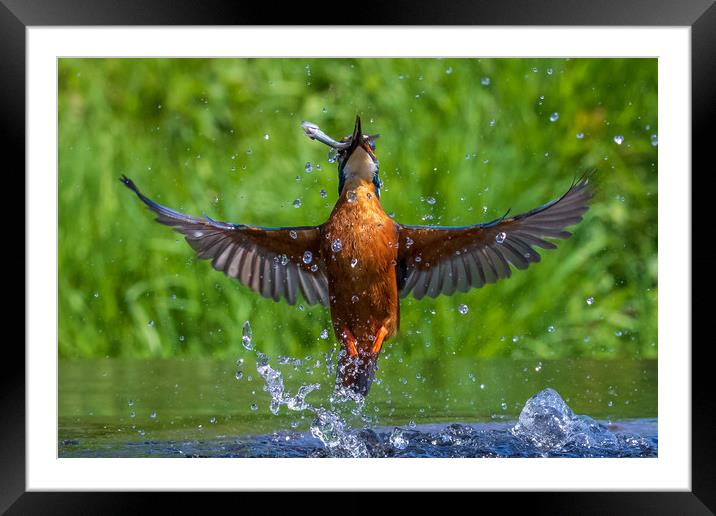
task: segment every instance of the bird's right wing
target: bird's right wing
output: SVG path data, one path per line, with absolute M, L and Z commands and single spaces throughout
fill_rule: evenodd
M 157 221 L 173 228 L 183 234 L 200 259 L 211 259 L 214 269 L 221 271 L 263 296 L 277 301 L 283 297 L 291 304 L 295 304 L 299 291 L 309 305 L 319 303 L 328 306 L 328 284 L 325 265 L 319 254 L 319 227 L 300 227 L 270 228 L 233 224 L 182 214 L 161 205 L 144 196 L 130 179 L 124 176 L 120 180 L 137 195 L 157 216 Z

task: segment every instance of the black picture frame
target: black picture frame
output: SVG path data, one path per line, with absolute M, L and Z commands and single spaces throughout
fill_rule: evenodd
M 561 0 L 557 1 L 509 0 L 482 2 L 464 0 L 452 3 L 420 1 L 385 3 L 375 2 L 340 15 L 335 8 L 339 4 L 285 3 L 279 8 L 266 4 L 217 1 L 126 0 L 120 3 L 112 0 L 0 0 L 0 120 L 6 157 L 16 157 L 14 171 L 7 167 L 2 181 L 20 178 L 25 166 L 25 29 L 32 26 L 130 25 L 255 25 L 311 24 L 430 25 L 690 26 L 692 42 L 692 171 L 710 172 L 705 166 L 713 126 L 716 121 L 716 7 L 713 0 L 670 1 L 666 0 Z M 512 509 L 525 508 L 531 512 L 555 514 L 712 514 L 716 507 L 713 425 L 714 404 L 709 381 L 710 365 L 707 355 L 712 344 L 707 339 L 692 347 L 692 492 L 595 493 L 533 493 L 526 495 L 509 494 L 509 502 L 500 494 L 488 495 Z M 25 350 L 6 344 L 0 400 L 4 422 L 0 450 L 0 510 L 12 514 L 109 514 L 131 512 L 149 512 L 153 501 L 163 505 L 175 503 L 185 511 L 205 512 L 227 497 L 213 498 L 211 505 L 178 492 L 157 496 L 144 493 L 111 493 L 25 492 Z M 709 202 L 692 197 L 692 241 L 684 234 L 684 245 L 691 245 L 698 235 L 709 234 Z M 692 291 L 693 307 L 710 308 L 707 299 L 714 294 L 713 273 L 702 275 Z M 716 263 L 713 252 L 697 255 L 692 247 L 692 270 L 710 271 Z M 400 511 L 410 510 L 409 505 L 421 502 L 422 497 L 406 497 Z M 302 496 L 288 502 L 293 506 L 305 506 Z M 708 196 L 707 188 L 693 190 L 694 195 Z M 24 192 L 24 179 L 18 187 Z M 6 215 L 21 210 L 6 210 Z M 685 220 L 690 214 L 680 214 Z

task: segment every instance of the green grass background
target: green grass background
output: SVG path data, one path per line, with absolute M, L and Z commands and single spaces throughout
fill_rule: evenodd
M 226 221 L 267 226 L 320 224 L 327 218 L 337 195 L 336 165 L 327 161 L 327 148 L 306 138 L 299 127 L 302 120 L 314 121 L 335 138 L 350 133 L 356 113 L 362 115 L 364 131 L 381 133 L 377 151 L 385 186 L 380 195 L 385 210 L 402 223 L 457 225 L 486 221 L 506 212 L 522 213 L 561 194 L 586 168 L 597 167 L 598 194 L 584 220 L 557 250 L 542 252 L 543 261 L 494 285 L 437 299 L 403 300 L 401 333 L 389 343 L 393 356 L 432 359 L 451 354 L 476 357 L 551 358 L 655 358 L 657 354 L 657 148 L 657 60 L 645 59 L 60 59 L 59 64 L 59 357 L 234 357 L 240 345 L 242 322 L 250 319 L 258 348 L 265 352 L 300 356 L 330 349 L 335 339 L 320 340 L 321 329 L 330 328 L 328 311 L 321 307 L 293 306 L 264 299 L 200 261 L 179 234 L 154 222 L 151 214 L 117 179 L 128 174 L 149 197 L 173 208 Z M 457 312 L 459 303 L 470 307 L 466 316 Z

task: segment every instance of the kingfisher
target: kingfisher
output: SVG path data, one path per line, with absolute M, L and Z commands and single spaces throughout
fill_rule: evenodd
M 338 165 L 338 199 L 328 219 L 318 226 L 268 227 L 230 223 L 187 215 L 158 204 L 142 194 L 134 182 L 125 176 L 120 178 L 156 216 L 157 221 L 181 233 L 200 259 L 210 259 L 213 267 L 264 297 L 294 305 L 300 294 L 308 305 L 320 304 L 329 307 L 334 333 L 341 345 L 336 385 L 361 396 L 367 395 L 374 377 L 379 355 L 386 341 L 398 333 L 400 318 L 400 299 L 410 295 L 417 299 L 468 291 L 510 277 L 514 268 L 521 270 L 542 259 L 536 248 L 553 249 L 557 247 L 550 239 L 567 239 L 572 234 L 564 229 L 580 222 L 593 195 L 590 183 L 591 171 L 576 179 L 563 195 L 532 210 L 515 216 L 504 215 L 492 221 L 466 226 L 402 225 L 385 213 L 380 201 L 379 163 L 376 154 L 377 135 L 362 134 L 361 119 L 357 115 L 352 135 L 338 141 L 328 136 L 315 124 L 303 121 L 302 128 L 307 136 L 334 149 Z

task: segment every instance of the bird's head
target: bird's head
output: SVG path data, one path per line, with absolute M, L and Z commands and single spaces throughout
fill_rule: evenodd
M 367 181 L 373 183 L 376 194 L 379 198 L 381 183 L 379 176 L 378 160 L 375 154 L 376 147 L 375 142 L 379 135 L 370 135 L 362 133 L 360 116 L 356 116 L 355 126 L 352 135 L 346 137 L 339 141 L 334 140 L 321 131 L 317 125 L 309 122 L 303 122 L 302 127 L 309 138 L 317 140 L 336 150 L 337 154 L 339 187 L 338 192 L 340 196 L 346 183 L 354 181 Z

